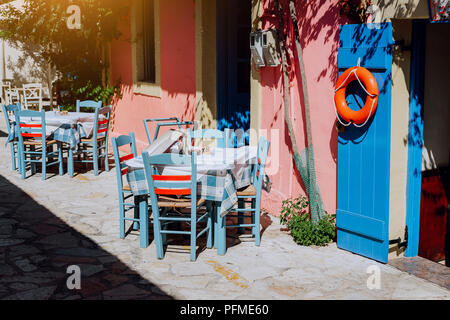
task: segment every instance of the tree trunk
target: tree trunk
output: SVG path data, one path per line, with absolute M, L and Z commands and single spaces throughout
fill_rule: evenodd
M 302 163 L 298 149 L 294 128 L 290 116 L 290 102 L 289 79 L 287 69 L 287 50 L 285 44 L 286 43 L 282 33 L 284 29 L 283 17 L 284 13 L 281 5 L 278 0 L 275 0 L 279 25 L 278 30 L 278 37 L 282 59 L 282 63 L 284 90 L 284 107 L 285 121 L 287 125 L 293 151 L 293 156 L 297 170 L 302 178 L 306 188 L 309 197 L 311 218 L 313 222 L 317 222 L 323 217 L 324 213 L 320 196 L 317 185 L 316 179 L 313 150 L 310 113 L 309 96 L 308 97 L 306 74 L 303 60 L 302 51 L 299 40 L 299 35 L 297 21 L 295 11 L 295 5 L 294 1 L 290 0 L 290 14 L 295 34 L 295 43 L 298 59 L 301 76 L 303 97 L 304 97 L 306 130 L 307 140 L 307 158 L 306 162 L 307 174 L 302 175 L 303 168 Z
M 284 88 L 284 115 L 286 124 L 288 128 L 288 132 L 293 150 L 293 155 L 296 166 L 299 173 L 301 169 L 300 156 L 298 149 L 295 133 L 292 122 L 290 118 L 290 100 L 289 81 L 287 69 L 287 55 L 284 38 L 282 32 L 284 28 L 283 17 L 283 9 L 281 5 L 278 0 L 275 0 L 279 25 L 278 28 L 278 36 L 281 54 L 282 60 L 282 69 Z
M 319 207 L 319 203 L 321 204 L 320 194 L 318 192 L 317 187 L 317 182 L 315 168 L 315 163 L 313 151 L 313 144 L 311 124 L 310 109 L 309 96 L 308 92 L 306 75 L 302 49 L 300 43 L 300 37 L 298 27 L 298 23 L 295 8 L 295 1 L 290 0 L 289 7 L 290 5 L 290 14 L 293 26 L 294 34 L 294 40 L 297 53 L 298 61 L 301 75 L 302 89 L 304 99 L 305 111 L 305 117 L 307 136 L 307 141 L 308 145 L 307 152 L 307 164 L 309 180 L 309 186 L 310 190 L 309 192 L 311 216 L 314 222 L 316 222 L 324 216 L 324 211 Z

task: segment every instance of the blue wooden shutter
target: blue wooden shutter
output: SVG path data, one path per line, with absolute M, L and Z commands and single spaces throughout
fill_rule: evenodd
M 340 248 L 386 263 L 388 258 L 390 166 L 391 97 L 392 75 L 392 23 L 383 23 L 368 25 L 343 25 L 340 29 L 340 43 L 338 55 L 338 65 L 340 74 L 348 68 L 356 66 L 360 59 L 360 66 L 368 69 L 376 78 L 380 91 L 377 111 L 369 122 L 363 128 L 358 128 L 353 125 L 348 126 L 345 131 L 339 133 L 338 162 L 337 244 Z M 347 101 L 350 108 L 357 110 L 364 104 L 365 95 L 357 82 L 352 82 L 347 88 Z

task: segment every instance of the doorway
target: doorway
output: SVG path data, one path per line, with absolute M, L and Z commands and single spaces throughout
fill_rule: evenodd
M 450 89 L 450 66 L 448 62 L 448 54 L 450 50 L 450 44 L 448 36 L 450 32 L 450 23 L 428 23 L 425 27 L 426 40 L 425 55 L 424 90 L 424 120 L 422 174 L 419 238 L 419 256 L 437 262 L 443 263 L 445 259 L 445 241 L 447 231 L 448 201 L 450 194 L 450 177 L 449 172 L 450 150 L 450 104 L 447 93 Z
M 251 13 L 252 9 L 250 0 L 217 0 L 217 126 L 219 130 L 230 128 L 236 130 L 241 129 L 246 132 L 250 127 L 250 87 L 251 57 L 249 43 L 249 36 L 251 29 Z
M 450 176 L 449 172 L 450 160 L 450 105 L 448 97 L 450 78 L 450 66 L 447 61 L 450 48 L 448 37 L 450 33 L 450 23 L 430 23 L 426 21 L 414 21 L 413 28 L 413 60 L 411 66 L 412 79 L 411 83 L 410 128 L 409 158 L 415 151 L 415 164 L 408 168 L 409 202 L 420 201 L 420 205 L 411 206 L 407 214 L 407 224 L 411 232 L 407 250 L 407 256 L 417 255 L 429 260 L 450 266 L 449 222 Z M 411 144 L 411 136 L 418 138 L 415 144 Z

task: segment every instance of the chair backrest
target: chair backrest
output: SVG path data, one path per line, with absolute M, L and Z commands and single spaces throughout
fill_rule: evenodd
M 95 113 L 93 132 L 93 137 L 94 141 L 96 141 L 98 137 L 102 137 L 104 136 L 107 142 L 107 140 L 109 127 L 111 111 L 112 111 L 112 105 L 101 108 L 96 108 Z
M 199 139 L 197 140 L 208 139 L 213 139 L 217 141 L 217 147 L 222 148 L 228 147 L 232 147 L 231 143 L 232 141 L 232 129 L 226 129 L 223 131 L 216 129 L 201 129 L 192 131 L 188 128 L 187 134 L 188 146 L 193 146 L 193 139 Z
M 169 118 L 163 118 L 145 119 L 143 120 L 146 133 L 149 144 L 151 144 L 152 140 L 150 132 L 149 125 L 152 122 L 157 122 L 155 133 L 153 139 L 153 141 L 157 139 L 159 133 L 160 127 L 175 126 L 176 126 L 181 130 L 182 130 L 184 126 L 189 128 L 189 126 L 194 125 L 194 129 L 195 129 L 196 123 L 193 121 L 183 121 L 176 117 L 173 117 Z
M 6 88 L 9 88 L 10 89 L 12 85 L 12 81 L 11 80 L 7 80 L 6 79 L 2 80 L 2 86 Z
M 252 172 L 253 178 L 253 183 L 256 189 L 259 190 L 261 189 L 264 177 L 265 166 L 266 164 L 268 152 L 270 146 L 270 142 L 265 138 L 261 136 L 258 144 L 257 157 L 257 161 L 254 167 L 253 174 Z
M 17 89 L 15 88 L 10 88 L 12 89 L 7 89 L 5 93 L 6 99 L 6 103 L 10 105 L 11 104 L 16 104 L 21 102 L 20 100 L 20 96 Z
M 119 190 L 119 194 L 121 194 L 123 187 L 123 182 L 122 178 L 127 172 L 128 168 L 124 162 L 131 159 L 137 157 L 137 151 L 136 147 L 135 136 L 133 132 L 130 132 L 129 135 L 122 135 L 118 137 L 112 139 L 112 145 L 114 157 L 118 186 Z M 131 153 L 124 155 L 120 156 L 119 148 L 123 146 L 129 146 Z
M 8 132 L 8 135 L 11 131 L 11 123 L 14 122 L 10 119 L 10 115 L 11 116 L 15 117 L 15 114 L 16 112 L 21 110 L 21 108 L 20 104 L 17 104 L 13 105 L 2 105 L 2 109 L 5 119 Z
M 38 104 L 40 109 L 41 109 L 42 103 L 42 85 L 38 83 L 31 83 L 29 84 L 24 84 L 23 87 L 23 102 L 27 109 L 29 108 L 30 104 Z
M 2 103 L 4 104 L 8 104 L 6 92 L 11 89 L 11 81 L 7 80 L 2 80 L 2 86 L 1 84 L 2 92 L 1 91 Z
M 158 195 L 173 195 L 177 196 L 182 195 L 191 197 L 191 206 L 194 213 L 197 200 L 197 155 L 194 151 L 191 156 L 175 154 L 163 154 L 151 156 L 144 152 L 142 156 L 144 164 L 145 173 L 151 200 L 153 211 L 158 210 Z M 191 166 L 191 175 L 164 175 L 158 174 L 157 167 L 162 165 L 165 166 Z
M 45 149 L 46 139 L 45 114 L 44 110 L 40 111 L 24 110 L 20 110 L 15 112 L 16 124 L 19 130 L 19 143 L 23 145 L 23 138 L 41 138 L 42 142 L 42 146 L 43 150 Z M 24 123 L 21 119 L 24 117 L 32 117 L 32 123 Z
M 98 101 L 88 100 L 83 101 L 77 100 L 76 103 L 76 112 L 82 112 L 81 109 L 82 108 L 89 108 L 89 110 L 93 108 L 96 109 L 98 109 L 102 107 L 102 101 Z

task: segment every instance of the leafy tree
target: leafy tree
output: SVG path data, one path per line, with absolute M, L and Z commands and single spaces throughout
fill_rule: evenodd
M 0 37 L 6 39 L 15 47 L 24 48 L 28 56 L 39 66 L 43 73 L 47 73 L 53 70 L 58 74 L 59 85 L 69 88 L 74 92 L 83 87 L 104 88 L 108 87 L 108 55 L 107 44 L 120 36 L 118 25 L 121 19 L 129 13 L 129 1 L 118 0 L 25 0 L 22 9 L 7 5 L 0 10 L 0 15 L 4 17 L 0 22 Z M 67 22 L 72 13 L 66 10 L 72 5 L 76 5 L 80 8 L 81 28 L 69 28 Z

